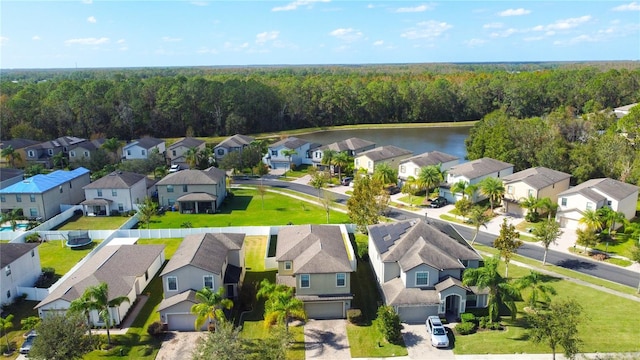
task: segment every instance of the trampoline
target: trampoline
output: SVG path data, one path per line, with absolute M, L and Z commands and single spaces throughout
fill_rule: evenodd
M 66 242 L 67 247 L 72 248 L 78 248 L 86 246 L 92 243 L 92 239 L 88 236 L 88 231 L 70 231 L 68 234 L 68 239 Z

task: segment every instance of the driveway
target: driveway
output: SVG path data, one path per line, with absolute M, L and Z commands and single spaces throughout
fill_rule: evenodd
M 350 350 L 346 330 L 346 320 L 310 320 L 304 325 L 305 345 L 305 359 L 321 359 L 334 360 L 351 359 Z
M 206 334 L 205 332 L 169 332 L 165 334 L 165 338 L 157 355 L 155 360 L 180 360 L 190 358 L 192 353 L 195 349 L 199 339 L 204 338 Z
M 427 331 L 424 324 L 403 324 L 402 336 L 408 351 L 409 358 L 419 360 L 431 359 L 446 360 L 455 360 L 455 357 L 451 348 L 445 349 L 439 349 L 431 346 Z M 452 329 L 446 328 L 449 335 L 450 342 L 452 342 L 453 338 L 450 334 L 452 333 Z

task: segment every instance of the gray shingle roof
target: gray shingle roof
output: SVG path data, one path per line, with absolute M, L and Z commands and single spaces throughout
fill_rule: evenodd
M 353 137 L 348 139 L 341 141 L 336 142 L 325 145 L 318 148 L 315 150 L 321 150 L 330 149 L 339 152 L 348 151 L 346 150 L 356 151 L 376 144 L 373 142 L 355 137 Z
M 178 294 L 169 297 L 162 300 L 158 307 L 158 311 L 161 311 L 185 301 L 195 304 L 197 303 L 196 296 L 196 291 L 192 290 L 188 290 Z
M 41 143 L 38 141 L 28 139 L 14 138 L 16 139 L 4 140 L 0 141 L 0 149 L 3 149 L 11 145 L 14 150 L 16 150 L 21 149 Z
M 281 146 L 283 146 L 289 149 L 296 149 L 310 142 L 308 142 L 308 141 L 294 137 L 289 137 L 284 139 L 283 139 L 269 146 L 271 148 L 275 148 Z
M 405 159 L 399 164 L 403 164 L 412 162 L 418 166 L 421 167 L 436 165 L 452 161 L 459 160 L 458 157 L 437 151 L 431 151 L 433 152 L 428 152 Z
M 22 256 L 28 253 L 39 245 L 36 243 L 0 243 L 0 268 L 3 268 L 10 264 Z M 4 274 L 1 275 L 4 276 Z
M 168 149 L 171 150 L 182 146 L 188 148 L 198 147 L 204 143 L 206 142 L 204 141 L 196 138 L 190 137 L 186 137 L 172 144 Z
M 592 179 L 573 187 L 558 194 L 558 196 L 565 196 L 570 194 L 579 193 L 593 200 L 601 200 L 605 198 L 600 194 L 600 192 L 611 198 L 618 201 L 626 198 L 639 190 L 637 186 L 608 178 L 600 178 L 598 179 Z
M 6 180 L 20 176 L 24 176 L 24 170 L 12 168 L 1 168 L 0 171 L 0 181 L 2 181 Z
M 145 179 L 147 177 L 138 173 L 119 171 L 115 171 L 83 187 L 83 189 L 128 189 L 137 183 Z
M 184 170 L 169 174 L 155 184 L 157 185 L 190 185 L 217 184 L 223 181 L 226 174 L 224 171 L 217 168 L 212 167 L 205 170 Z
M 485 158 L 487 157 L 454 166 L 449 169 L 447 173 L 457 176 L 464 176 L 470 179 L 472 179 L 484 176 L 513 167 L 513 164 L 511 164 L 490 158 Z
M 185 236 L 179 247 L 165 267 L 161 274 L 164 275 L 186 266 L 193 266 L 215 274 L 222 275 L 223 266 L 227 259 L 228 252 L 232 250 L 240 250 L 243 246 L 245 234 L 219 233 L 200 233 Z
M 504 177 L 503 180 L 505 184 L 507 184 L 521 181 L 535 189 L 542 189 L 564 180 L 568 179 L 572 175 L 544 167 L 535 167 L 533 168 L 529 168 Z
M 129 144 L 125 145 L 124 149 L 125 148 L 135 145 L 145 149 L 150 149 L 164 142 L 164 140 L 151 137 L 143 137 Z
M 400 156 L 413 154 L 410 150 L 403 149 L 392 145 L 385 146 L 379 147 L 363 152 L 358 156 L 366 156 L 370 159 L 374 161 L 378 161 L 385 160 L 393 158 Z
M 216 148 L 220 147 L 229 149 L 227 148 L 242 147 L 248 145 L 254 140 L 254 138 L 246 135 L 236 134 L 224 140 L 214 147 Z
M 406 288 L 401 278 L 397 277 L 383 284 L 382 287 L 387 305 L 395 306 L 410 305 L 438 305 L 440 301 L 437 292 L 432 289 L 412 288 Z
M 349 256 L 347 252 L 346 245 L 341 232 L 340 227 L 328 225 L 300 225 L 298 226 L 288 226 L 280 229 L 277 237 L 276 258 L 277 261 L 293 261 L 293 274 L 308 273 L 321 273 L 352 272 Z

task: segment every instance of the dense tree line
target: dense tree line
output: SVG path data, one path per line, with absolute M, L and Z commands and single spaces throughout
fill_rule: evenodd
M 640 67 L 632 63 L 625 67 L 614 64 L 563 65 L 553 64 L 434 65 L 430 66 L 407 65 L 356 67 L 311 67 L 148 69 L 101 69 L 81 71 L 60 71 L 8 72 L 0 85 L 0 112 L 2 116 L 2 138 L 17 137 L 46 139 L 64 135 L 113 137 L 125 140 L 149 134 L 156 137 L 199 136 L 222 136 L 237 133 L 257 133 L 309 127 L 374 123 L 407 123 L 476 120 L 501 108 L 508 117 L 525 118 L 545 116 L 562 107 L 577 115 L 600 109 L 616 107 L 637 101 L 640 93 Z

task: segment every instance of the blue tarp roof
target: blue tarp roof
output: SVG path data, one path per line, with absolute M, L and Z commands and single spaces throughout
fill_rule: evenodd
M 1 190 L 0 193 L 43 193 L 51 189 L 90 172 L 88 169 L 81 167 L 71 171 L 58 170 L 48 174 L 39 174 L 21 181 Z

